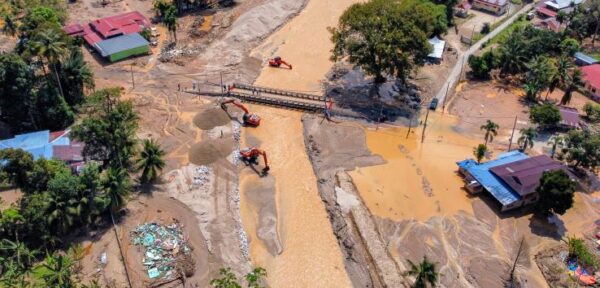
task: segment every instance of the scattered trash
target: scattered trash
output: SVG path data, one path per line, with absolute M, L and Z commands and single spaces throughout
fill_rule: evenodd
M 102 265 L 106 265 L 107 263 L 107 256 L 106 252 L 103 252 L 100 257 L 100 262 Z
M 160 278 L 163 279 L 173 279 L 173 276 L 177 275 L 177 270 L 182 269 L 186 275 L 193 274 L 193 270 L 194 264 L 191 258 L 191 249 L 183 236 L 182 226 L 178 221 L 168 225 L 163 225 L 152 222 L 140 225 L 131 232 L 131 240 L 133 245 L 140 245 L 145 248 L 143 261 L 143 265 L 147 267 L 148 276 L 152 279 Z

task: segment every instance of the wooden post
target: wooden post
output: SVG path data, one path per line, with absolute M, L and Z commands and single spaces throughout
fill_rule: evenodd
M 509 142 L 509 146 L 508 151 L 511 151 L 512 141 L 513 141 L 514 133 L 516 128 L 517 120 L 517 116 L 515 116 L 514 124 L 513 127 L 511 135 Z
M 409 122 L 410 120 L 408 129 L 406 137 L 407 139 L 409 135 L 412 127 L 412 123 L 413 117 L 410 117 L 409 120 Z
M 428 106 L 427 109 L 427 111 L 422 132 L 422 136 L 421 143 L 425 142 L 424 141 L 425 136 L 425 132 L 427 125 L 427 123 L 429 112 L 431 109 L 430 110 Z

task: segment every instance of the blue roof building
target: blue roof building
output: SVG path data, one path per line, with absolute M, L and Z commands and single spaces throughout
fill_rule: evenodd
M 501 211 L 505 211 L 538 201 L 539 198 L 536 190 L 543 172 L 560 169 L 566 170 L 564 166 L 545 155 L 531 157 L 519 151 L 512 151 L 501 154 L 498 158 L 487 162 L 478 164 L 474 159 L 468 159 L 457 162 L 460 172 L 465 175 L 467 182 L 466 187 L 471 193 L 475 193 L 485 190 L 501 204 Z
M 600 62 L 596 59 L 586 54 L 580 52 L 576 52 L 574 55 L 576 65 L 581 66 L 585 66 L 599 63 Z
M 56 159 L 64 161 L 73 168 L 77 168 L 83 165 L 83 160 L 82 153 L 84 144 L 76 141 L 72 141 L 69 137 L 69 130 L 63 131 L 52 132 L 46 130 L 17 135 L 13 138 L 0 141 L 0 150 L 12 148 L 24 150 L 32 154 L 34 160 L 41 158 L 52 159 Z

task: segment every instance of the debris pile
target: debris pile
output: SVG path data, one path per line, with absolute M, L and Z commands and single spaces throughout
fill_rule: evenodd
M 177 222 L 167 225 L 163 225 L 152 222 L 140 225 L 131 232 L 131 240 L 133 245 L 140 245 L 144 247 L 144 252 L 143 263 L 147 270 L 149 278 L 154 279 L 163 279 L 168 280 L 177 278 L 181 271 L 187 276 L 193 275 L 195 266 L 191 257 L 191 249 L 186 240 L 184 239 L 181 224 Z

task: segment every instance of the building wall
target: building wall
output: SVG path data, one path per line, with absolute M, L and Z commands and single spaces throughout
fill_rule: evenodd
M 590 94 L 589 96 L 595 101 L 600 103 L 600 88 L 593 87 L 588 83 L 586 83 L 585 87 Z
M 137 55 L 148 54 L 149 52 L 149 46 L 147 45 L 143 45 L 145 46 L 142 46 L 118 52 L 114 54 L 109 55 L 109 57 L 108 57 L 111 62 L 115 62 L 129 57 Z
M 501 15 L 507 12 L 508 10 L 508 4 L 501 6 L 493 5 L 483 1 L 477 1 L 477 0 L 473 2 L 473 8 L 475 8 L 479 10 L 482 10 L 493 13 L 497 15 Z

